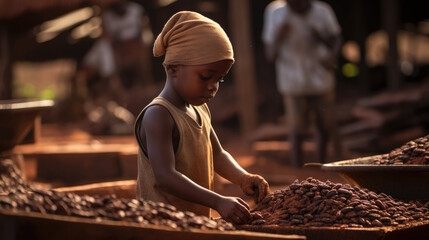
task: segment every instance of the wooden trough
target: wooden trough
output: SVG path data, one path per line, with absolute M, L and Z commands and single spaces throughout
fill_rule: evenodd
M 287 227 L 274 225 L 268 226 L 242 225 L 238 227 L 239 229 L 252 232 L 279 234 L 284 236 L 295 235 L 305 236 L 309 240 L 333 240 L 337 239 L 356 240 L 386 240 L 419 239 L 427 239 L 429 236 L 429 221 L 410 224 L 404 226 L 392 227 L 355 228 L 323 227 L 309 227 L 305 228 L 299 227 Z M 128 198 L 134 198 L 135 194 L 135 181 L 131 180 L 126 181 L 117 181 L 70 187 L 55 189 L 59 191 L 72 192 L 81 195 L 106 195 L 115 194 L 119 197 Z M 236 239 L 248 239 L 246 238 L 233 238 Z M 208 238 L 212 240 L 217 238 Z
M 387 154 L 383 154 L 381 155 L 377 155 L 354 159 L 334 162 L 321 165 L 321 169 L 324 171 L 328 171 L 335 172 L 353 186 L 356 186 L 366 188 L 376 192 L 382 192 L 399 199 L 410 200 L 429 199 L 429 165 L 378 165 L 373 163 L 376 159 L 380 159 Z
M 88 239 L 94 240 L 101 239 L 138 239 L 153 240 L 157 239 L 196 240 L 204 239 L 213 240 L 258 240 L 279 239 L 298 240 L 307 239 L 303 236 L 254 232 L 242 230 L 233 231 L 201 230 L 196 229 L 186 230 L 175 229 L 159 225 L 134 223 L 134 222 L 106 220 L 99 220 L 79 217 L 48 214 L 43 214 L 36 212 L 29 212 L 14 210 L 0 209 L 0 239 L 6 240 L 37 239 L 49 240 Z M 104 196 L 114 194 L 119 198 L 131 199 L 135 197 L 135 190 L 136 184 L 135 180 L 123 180 L 60 188 L 54 189 L 55 191 L 64 192 L 68 192 L 80 195 Z
M 164 239 L 187 240 L 198 240 L 202 239 L 213 240 L 262 240 L 275 239 L 304 240 L 305 236 L 250 232 L 241 230 L 237 231 L 192 230 L 176 230 L 168 227 L 119 221 L 87 219 L 83 218 L 19 211 L 13 211 L 0 209 L 0 239 L 7 240 L 12 239 L 16 240 L 27 239 L 56 240 L 60 239 L 64 240 L 73 239 L 90 239 L 94 240 L 101 239 L 122 239 L 142 239 L 149 240 Z

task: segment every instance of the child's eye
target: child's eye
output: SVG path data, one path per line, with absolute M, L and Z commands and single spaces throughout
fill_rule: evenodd
M 206 81 L 210 80 L 210 79 L 213 77 L 209 76 L 200 75 L 201 80 Z

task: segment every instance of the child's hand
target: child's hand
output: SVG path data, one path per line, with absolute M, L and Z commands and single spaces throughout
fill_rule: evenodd
M 240 186 L 243 191 L 247 196 L 252 196 L 256 204 L 263 200 L 265 196 L 269 194 L 270 190 L 269 191 L 269 186 L 267 182 L 264 178 L 259 175 L 251 174 L 246 174 L 242 176 Z
M 218 203 L 216 209 L 223 219 L 234 224 L 244 224 L 250 222 L 252 218 L 250 213 L 248 204 L 243 200 L 241 198 L 235 197 L 222 197 Z

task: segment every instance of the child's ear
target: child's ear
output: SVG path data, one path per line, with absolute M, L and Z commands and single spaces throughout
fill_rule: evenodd
M 177 70 L 177 65 L 168 65 L 166 66 L 167 72 L 167 74 L 170 76 L 174 76 L 176 74 Z

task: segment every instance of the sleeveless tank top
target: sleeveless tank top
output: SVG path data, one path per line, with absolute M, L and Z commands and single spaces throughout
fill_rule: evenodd
M 166 192 L 158 188 L 152 167 L 148 157 L 143 151 L 142 142 L 140 138 L 140 134 L 141 122 L 146 111 L 150 106 L 159 105 L 167 109 L 174 121 L 178 130 L 180 138 L 177 150 L 175 153 L 175 167 L 177 171 L 183 174 L 202 187 L 213 190 L 214 177 L 212 145 L 210 141 L 211 121 L 211 116 L 208 108 L 206 104 L 199 106 L 193 106 L 201 122 L 201 125 L 183 111 L 177 108 L 166 99 L 161 97 L 157 97 L 148 105 L 143 109 L 137 118 L 135 126 L 135 135 L 139 144 L 137 184 L 137 198 L 167 203 L 173 205 L 180 211 L 191 211 L 198 215 L 210 217 L 210 208 L 205 206 L 184 200 Z

